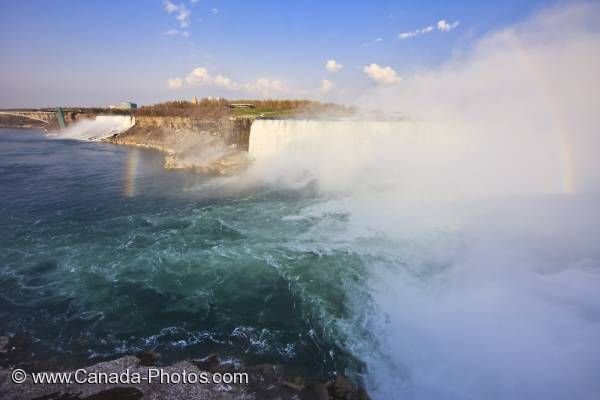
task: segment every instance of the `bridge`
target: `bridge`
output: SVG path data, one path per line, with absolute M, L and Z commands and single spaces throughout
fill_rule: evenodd
M 60 129 L 64 129 L 66 126 L 64 113 L 62 108 L 58 107 L 54 111 L 40 110 L 0 110 L 0 116 L 4 115 L 29 119 L 41 122 L 49 126 L 52 125 L 56 126 L 57 125 Z

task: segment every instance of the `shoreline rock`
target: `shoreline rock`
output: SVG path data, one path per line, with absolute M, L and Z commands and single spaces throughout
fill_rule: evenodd
M 263 364 L 239 367 L 228 363 L 222 363 L 218 354 L 213 353 L 201 359 L 180 361 L 168 366 L 156 367 L 161 355 L 151 351 L 145 351 L 134 355 L 129 355 L 112 360 L 97 363 L 83 368 L 63 370 L 61 372 L 74 374 L 78 370 L 84 369 L 87 375 L 111 375 L 127 373 L 129 377 L 138 374 L 143 377 L 148 377 L 150 369 L 158 369 L 163 373 L 171 375 L 193 374 L 211 377 L 215 374 L 236 373 L 246 373 L 248 377 L 248 384 L 205 383 L 165 383 L 141 381 L 127 384 L 103 382 L 99 383 L 68 383 L 36 384 L 32 382 L 30 373 L 23 384 L 15 384 L 11 378 L 12 369 L 0 366 L 0 398 L 7 400 L 116 400 L 153 399 L 176 400 L 196 399 L 219 400 L 245 400 L 249 399 L 282 400 L 369 400 L 366 391 L 355 384 L 345 376 L 337 375 L 332 381 L 324 382 L 311 378 L 294 377 L 295 383 L 284 379 L 283 368 L 272 364 Z

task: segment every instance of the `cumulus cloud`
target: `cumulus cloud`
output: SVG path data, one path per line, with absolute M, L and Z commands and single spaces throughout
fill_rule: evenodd
M 203 67 L 197 67 L 188 74 L 185 79 L 188 84 L 194 86 L 204 86 L 225 89 L 231 91 L 245 91 L 249 93 L 266 97 L 269 96 L 275 96 L 286 91 L 286 87 L 281 81 L 265 78 L 261 78 L 253 82 L 243 83 L 239 83 L 228 77 L 221 74 L 214 76 L 210 75 L 207 69 Z
M 213 81 L 212 77 L 208 73 L 207 69 L 202 67 L 197 67 L 188 74 L 186 78 L 187 83 L 191 85 L 207 85 L 212 83 Z
M 372 64 L 363 68 L 364 73 L 376 83 L 378 84 L 387 85 L 398 83 L 400 79 L 397 75 L 395 70 L 388 66 L 386 67 L 381 67 L 377 64 Z
M 447 32 L 455 28 L 459 25 L 459 20 L 452 23 L 448 23 L 447 21 L 443 20 L 439 20 L 435 26 L 431 25 L 424 28 L 418 29 L 413 31 L 405 32 L 398 34 L 398 38 L 402 40 L 408 39 L 417 36 L 430 33 L 436 29 L 442 32 Z
M 170 14 L 174 14 L 181 28 L 187 28 L 190 24 L 190 15 L 191 13 L 187 7 L 182 3 L 177 5 L 169 0 L 164 0 L 165 11 Z
M 215 77 L 213 82 L 215 86 L 234 91 L 239 89 L 239 85 L 233 81 L 229 78 L 220 74 Z
M 324 94 L 326 94 L 330 92 L 335 88 L 335 84 L 332 82 L 328 80 L 324 79 L 321 84 L 320 91 Z
M 261 78 L 256 81 L 243 86 L 248 92 L 266 97 L 276 95 L 285 91 L 285 87 L 281 81 L 277 80 L 272 80 L 265 78 Z
M 183 84 L 183 80 L 180 78 L 170 78 L 172 79 L 168 79 L 167 84 L 169 89 L 176 89 L 181 88 Z
M 333 73 L 337 72 L 343 68 L 343 65 L 336 62 L 336 60 L 332 59 L 331 59 L 326 62 L 325 67 L 328 71 Z

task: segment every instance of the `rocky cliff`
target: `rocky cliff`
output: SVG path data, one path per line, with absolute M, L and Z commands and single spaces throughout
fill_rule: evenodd
M 191 169 L 201 172 L 221 175 L 234 173 L 246 164 L 252 118 L 237 118 L 205 119 L 174 116 L 170 117 L 140 116 L 135 119 L 135 125 L 124 133 L 111 137 L 107 141 L 117 144 L 130 145 L 156 149 L 167 153 L 165 160 L 165 167 L 173 169 Z

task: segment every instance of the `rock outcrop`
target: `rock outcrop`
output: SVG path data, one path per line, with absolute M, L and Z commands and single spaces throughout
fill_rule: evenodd
M 188 169 L 209 174 L 226 175 L 234 173 L 245 166 L 247 162 L 247 154 L 251 124 L 253 120 L 249 118 L 228 118 L 212 120 L 207 120 L 185 117 L 163 117 L 141 116 L 136 118 L 135 125 L 124 133 L 111 137 L 106 141 L 117 144 L 131 145 L 155 149 L 166 152 L 165 167 L 171 169 Z

